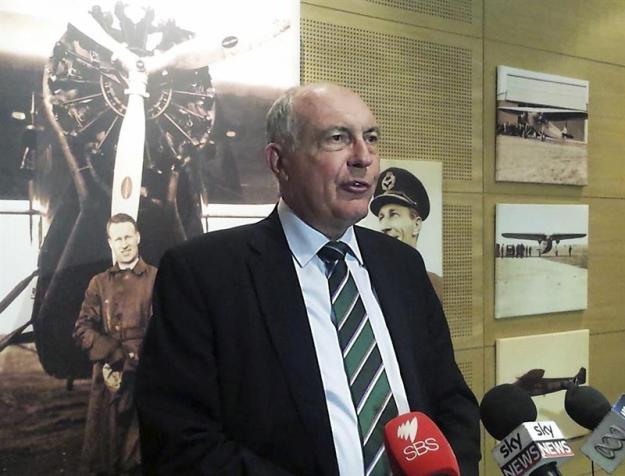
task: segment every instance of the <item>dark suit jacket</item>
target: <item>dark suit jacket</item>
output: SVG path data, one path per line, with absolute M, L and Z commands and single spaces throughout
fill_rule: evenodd
M 259 475 L 338 475 L 338 469 L 321 377 L 305 306 L 290 252 L 275 209 L 271 216 L 257 224 L 206 234 L 166 253 L 161 262 L 155 286 L 153 316 L 145 338 L 136 385 L 136 400 L 140 418 L 144 474 Z M 457 456 L 464 476 L 476 476 L 479 457 L 479 416 L 476 401 L 461 375 L 454 360 L 448 327 L 417 250 L 376 232 L 356 227 L 356 237 L 390 331 L 411 410 L 427 413 L 445 433 Z

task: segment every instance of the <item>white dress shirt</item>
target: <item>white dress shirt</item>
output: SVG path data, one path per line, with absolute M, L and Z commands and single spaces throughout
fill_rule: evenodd
M 309 226 L 296 216 L 284 201 L 280 200 L 278 207 L 278 214 L 288 242 L 303 295 L 321 373 L 340 474 L 344 476 L 364 476 L 362 449 L 359 437 L 357 416 L 351 396 L 348 380 L 345 371 L 336 328 L 331 318 L 331 306 L 325 265 L 316 253 L 329 241 L 326 236 Z M 353 228 L 351 226 L 339 240 L 347 244 L 353 252 L 346 255 L 346 264 L 353 277 L 360 294 L 374 334 L 397 406 L 399 414 L 410 412 L 397 360 L 388 329 L 360 252 Z

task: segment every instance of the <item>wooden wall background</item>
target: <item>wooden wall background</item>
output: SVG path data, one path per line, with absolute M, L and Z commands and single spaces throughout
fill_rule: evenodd
M 404 0 L 304 0 L 301 13 L 301 82 L 325 80 L 341 83 L 358 91 L 373 108 L 384 132 L 383 158 L 395 159 L 442 160 L 444 184 L 443 240 L 445 286 L 444 301 L 460 366 L 478 398 L 495 384 L 495 338 L 590 328 L 590 382 L 612 401 L 625 391 L 625 374 L 622 364 L 625 334 L 625 311 L 622 305 L 625 289 L 625 79 L 625 4 L 620 0 Z M 495 69 L 499 64 L 588 80 L 590 84 L 589 127 L 589 183 L 587 187 L 501 183 L 494 182 Z M 494 215 L 496 203 L 543 203 L 590 204 L 589 279 L 589 305 L 588 310 L 494 321 Z M 496 441 L 485 434 L 481 475 L 501 475 L 489 454 Z M 562 469 L 569 476 L 590 474 L 590 463 L 580 453 Z M 625 475 L 625 466 L 614 474 Z M 578 450 L 581 440 L 572 445 Z

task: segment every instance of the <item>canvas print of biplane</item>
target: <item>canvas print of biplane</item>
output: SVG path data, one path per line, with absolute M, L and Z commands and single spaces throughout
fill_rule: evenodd
M 221 224 L 255 219 L 277 200 L 277 185 L 264 164 L 265 114 L 280 92 L 299 83 L 299 3 L 294 0 L 198 2 L 188 0 L 140 2 L 106 0 L 87 2 L 33 0 L 29 2 L 7 1 L 0 4 L 0 228 L 0 386 L 2 417 L 0 428 L 0 470 L 12 474 L 84 474 L 79 459 L 92 366 L 72 335 L 90 279 L 113 265 L 107 237 L 106 220 L 121 212 L 136 219 L 141 237 L 138 250 L 145 262 L 156 266 L 165 249 Z
M 580 185 L 587 185 L 589 81 L 530 71 L 499 65 L 497 69 L 496 136 L 496 181 Z

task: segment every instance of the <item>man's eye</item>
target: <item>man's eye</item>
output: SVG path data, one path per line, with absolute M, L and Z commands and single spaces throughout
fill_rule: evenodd
M 365 141 L 370 144 L 374 144 L 378 143 L 379 139 L 379 137 L 377 134 L 373 133 L 365 135 Z
M 348 138 L 347 134 L 343 133 L 335 133 L 330 135 L 329 139 L 331 143 L 338 144 L 342 144 L 347 143 L 349 139 Z
M 351 136 L 347 132 L 335 131 L 333 132 L 329 132 L 323 139 L 323 147 L 329 150 L 335 151 L 340 150 L 349 145 L 351 141 Z

